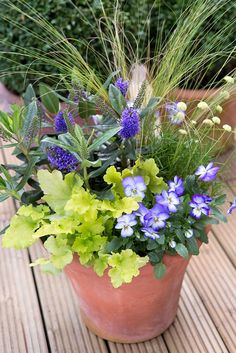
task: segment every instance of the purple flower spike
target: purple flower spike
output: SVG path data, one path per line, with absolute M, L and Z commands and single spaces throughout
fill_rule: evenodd
M 150 211 L 141 203 L 139 203 L 139 209 L 135 212 L 136 216 L 138 216 L 140 220 L 141 223 L 144 224 L 144 219 L 145 215 Z
M 145 228 L 141 228 L 141 230 L 144 234 L 145 237 L 150 238 L 154 240 L 160 238 L 160 236 L 154 229 L 150 227 L 149 228 L 143 227 Z
M 195 175 L 198 175 L 200 180 L 204 181 L 205 182 L 209 182 L 213 181 L 216 177 L 216 175 L 220 168 L 213 165 L 213 162 L 210 162 L 207 166 L 207 167 L 202 166 L 204 165 L 199 166 L 196 172 L 195 171 Z
M 156 198 L 157 205 L 158 204 L 165 206 L 169 211 L 170 212 L 177 212 L 177 208 L 176 206 L 180 204 L 180 201 L 177 194 L 174 192 L 168 192 L 164 190 L 161 195 L 157 195 Z
M 192 210 L 190 213 L 190 215 L 196 219 L 200 219 L 202 215 L 204 215 L 208 216 L 210 211 L 210 208 L 206 202 L 206 195 L 202 195 L 196 194 L 192 196 L 192 200 L 189 204 L 192 209 Z
M 155 205 L 144 217 L 144 222 L 145 228 L 147 228 L 151 227 L 154 231 L 158 231 L 160 229 L 165 227 L 166 223 L 165 221 L 169 218 L 169 213 L 165 211 L 165 209 L 161 207 L 160 209 L 159 205 Z
M 233 202 L 227 212 L 227 214 L 231 214 L 234 209 L 236 209 L 236 197 L 235 197 Z
M 67 173 L 75 170 L 77 166 L 78 162 L 78 161 L 74 155 L 58 146 L 53 146 L 47 149 L 47 157 L 50 163 L 56 168 L 61 171 L 63 171 Z
M 176 196 L 182 196 L 184 192 L 183 182 L 182 178 L 180 178 L 177 176 L 175 176 L 174 179 L 174 181 L 169 181 L 168 183 L 169 187 L 168 191 L 170 192 L 174 192 L 178 195 Z
M 121 129 L 119 133 L 119 134 L 122 138 L 126 139 L 134 137 L 139 132 L 140 128 L 139 115 L 137 110 L 131 107 L 124 109 L 121 115 L 121 123 L 120 121 Z
M 143 199 L 145 195 L 144 191 L 146 190 L 146 186 L 144 182 L 144 178 L 141 176 L 136 176 L 134 177 L 127 177 L 122 180 L 122 184 L 124 188 L 124 192 L 126 196 L 130 197 L 134 197 L 137 196 L 142 198 Z
M 132 226 L 136 225 L 137 223 L 136 219 L 134 214 L 127 214 L 122 216 L 117 219 L 117 223 L 115 227 L 117 229 L 121 229 L 121 236 L 123 237 L 127 237 L 132 236 L 134 231 L 133 232 Z
M 64 118 L 64 113 L 63 111 L 59 111 L 57 115 L 55 116 L 54 121 L 55 130 L 56 132 L 65 133 L 68 131 L 65 119 Z M 75 122 L 73 116 L 71 112 L 69 112 L 68 115 L 69 120 L 74 126 Z
M 117 79 L 115 83 L 115 85 L 120 91 L 125 98 L 129 85 L 129 81 L 125 80 L 122 80 L 124 79 L 120 77 L 120 78 Z

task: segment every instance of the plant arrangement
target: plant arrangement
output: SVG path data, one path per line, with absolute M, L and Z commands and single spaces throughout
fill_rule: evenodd
M 46 64 L 55 68 L 50 77 L 53 87 L 46 86 L 44 72 L 36 72 L 44 80 L 37 85 L 29 85 L 25 93 L 23 106 L 13 105 L 10 113 L 0 112 L 0 129 L 3 142 L 1 148 L 10 150 L 18 162 L 0 165 L 0 201 L 13 197 L 21 205 L 7 228 L 3 230 L 2 247 L 28 248 L 39 240 L 47 251 L 47 256 L 35 260 L 32 266 L 39 265 L 43 271 L 55 274 L 65 270 L 80 298 L 81 314 L 87 326 L 101 337 L 119 342 L 140 342 L 159 335 L 174 321 L 183 277 L 191 255 L 198 255 L 201 242 L 207 243 L 209 225 L 228 221 L 219 208 L 226 201 L 220 175 L 225 166 L 217 158 L 223 147 L 220 135 L 231 137 L 233 133 L 231 126 L 222 123 L 219 117 L 225 102 L 236 89 L 235 71 L 224 77 L 216 94 L 196 104 L 194 110 L 188 113 L 188 102 L 170 100 L 175 89 L 213 62 L 222 54 L 217 49 L 219 36 L 212 37 L 211 48 L 200 45 L 198 34 L 202 27 L 226 5 L 223 0 L 214 5 L 211 0 L 196 0 L 186 8 L 168 42 L 161 50 L 157 42 L 155 53 L 141 60 L 138 54 L 139 40 L 135 41 L 136 47 L 132 46 L 123 27 L 117 0 L 114 10 L 114 17 L 110 18 L 100 1 L 103 18 L 97 20 L 99 38 L 102 50 L 97 51 L 88 44 L 88 54 L 98 60 L 103 71 L 97 72 L 76 48 L 72 40 L 68 39 L 26 2 L 5 0 L 5 6 L 32 21 L 37 31 L 30 34 L 50 46 L 50 53 L 34 48 L 17 48 L 35 62 Z M 228 33 L 228 26 L 222 26 L 221 35 Z M 229 209 L 229 214 L 236 208 L 234 200 Z

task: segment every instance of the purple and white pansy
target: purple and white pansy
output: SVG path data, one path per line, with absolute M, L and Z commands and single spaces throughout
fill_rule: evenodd
M 166 223 L 165 221 L 169 218 L 169 214 L 164 207 L 161 206 L 156 204 L 153 208 L 149 210 L 149 211 L 144 217 L 144 226 L 149 228 L 149 227 L 153 228 L 153 230 L 157 231 L 160 229 L 165 227 Z
M 122 216 L 117 219 L 117 223 L 115 226 L 116 229 L 121 229 L 121 236 L 124 237 L 128 237 L 133 235 L 133 231 L 134 232 L 132 227 L 136 225 L 138 223 L 134 214 L 127 214 Z
M 170 192 L 174 192 L 178 195 L 176 196 L 182 196 L 184 192 L 183 179 L 178 177 L 179 176 L 175 176 L 174 179 L 174 181 L 170 180 L 168 183 L 169 188 L 168 191 Z
M 190 203 L 189 201 L 189 204 L 192 209 L 190 213 L 190 215 L 196 219 L 200 219 L 202 215 L 204 215 L 208 216 L 210 211 L 210 208 L 207 201 L 206 200 L 206 196 L 204 195 L 196 194 L 192 196 L 192 199 Z
M 138 176 L 132 177 L 128 176 L 130 177 L 127 177 L 122 180 L 122 184 L 124 189 L 124 192 L 127 197 L 134 197 L 136 196 L 141 198 L 142 199 L 144 198 L 146 189 L 147 188 L 143 178 L 142 176 Z
M 141 228 L 141 230 L 144 234 L 145 237 L 148 238 L 155 240 L 155 239 L 159 239 L 160 237 L 160 235 L 151 227 L 145 227 Z
M 210 162 L 205 168 L 203 165 L 199 166 L 195 173 L 195 175 L 199 176 L 199 179 L 205 182 L 209 182 L 213 181 L 216 177 L 216 175 L 220 168 L 216 166 L 214 166 L 213 162 Z
M 159 204 L 165 206 L 169 212 L 177 212 L 177 207 L 180 203 L 180 200 L 178 196 L 175 192 L 163 190 L 161 194 L 162 195 L 158 195 L 155 197 L 157 204 Z

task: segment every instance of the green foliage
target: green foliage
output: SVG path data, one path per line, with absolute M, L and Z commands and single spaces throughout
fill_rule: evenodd
M 108 274 L 111 279 L 112 284 L 114 288 L 118 288 L 123 283 L 130 283 L 133 277 L 137 277 L 139 274 L 139 269 L 145 265 L 148 261 L 148 257 L 141 257 L 136 254 L 131 250 L 127 249 L 128 250 L 123 250 L 119 253 L 112 254 L 109 258 L 108 263 L 112 268 L 109 270 Z
M 157 279 L 161 279 L 165 274 L 166 270 L 166 268 L 165 264 L 161 262 L 154 266 L 154 272 Z
M 56 237 L 51 236 L 45 241 L 44 245 L 45 247 L 49 252 L 51 254 L 50 261 L 55 268 L 60 270 L 62 269 L 68 264 L 72 262 L 73 256 L 72 252 L 70 248 L 67 244 L 67 240 L 64 236 Z

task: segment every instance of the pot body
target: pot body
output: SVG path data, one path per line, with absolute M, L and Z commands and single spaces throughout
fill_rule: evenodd
M 202 89 L 198 90 L 183 89 L 179 89 L 174 91 L 173 98 L 180 101 L 181 100 L 188 103 L 188 113 L 191 117 L 191 113 L 196 107 L 196 106 L 200 100 L 204 100 L 210 98 L 219 93 L 219 89 L 212 89 L 206 90 Z M 223 109 L 222 113 L 216 113 L 216 115 L 220 117 L 221 121 L 221 128 L 224 124 L 228 124 L 234 128 L 236 127 L 236 92 L 232 92 L 229 99 L 223 102 L 221 105 Z M 234 147 L 234 133 L 226 133 L 222 136 L 221 132 L 217 133 L 216 131 L 213 137 L 215 140 L 219 140 L 219 149 L 222 150 L 223 145 L 223 152 L 233 147 Z
M 164 255 L 163 261 L 167 267 L 165 276 L 161 280 L 157 280 L 154 275 L 153 266 L 149 263 L 140 269 L 140 275 L 132 280 L 131 284 L 124 284 L 120 287 L 116 289 L 112 286 L 107 271 L 102 277 L 98 277 L 94 271 L 81 265 L 77 256 L 75 256 L 72 263 L 66 267 L 65 271 L 78 295 L 80 307 L 81 315 L 87 327 L 98 336 L 111 341 L 123 343 L 128 343 L 141 342 L 155 337 L 159 335 L 168 328 L 173 321 L 176 315 L 183 278 L 189 261 L 177 255 L 173 256 Z

